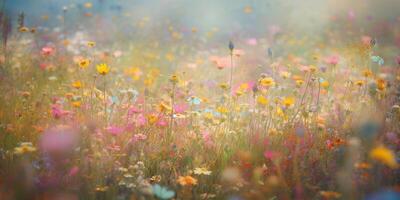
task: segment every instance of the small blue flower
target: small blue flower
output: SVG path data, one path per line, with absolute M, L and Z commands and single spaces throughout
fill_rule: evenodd
M 186 100 L 190 103 L 188 104 L 195 105 L 199 105 L 201 103 L 201 99 L 197 97 L 190 97 Z
M 157 198 L 165 200 L 168 199 L 170 199 L 175 196 L 175 192 L 165 187 L 163 187 L 157 184 L 156 184 L 152 186 L 153 193 Z
M 371 56 L 371 60 L 376 63 L 380 65 L 381 67 L 384 63 L 383 57 L 382 59 L 380 56 Z

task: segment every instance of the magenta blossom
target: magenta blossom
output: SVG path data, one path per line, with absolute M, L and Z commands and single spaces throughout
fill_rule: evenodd
M 147 120 L 146 119 L 144 115 L 143 114 L 139 114 L 136 120 L 136 123 L 135 123 L 137 127 L 141 127 L 145 125 Z
M 277 152 L 266 150 L 264 153 L 264 157 L 268 159 L 271 159 L 272 160 L 278 157 L 279 157 L 279 156 L 278 152 Z
M 77 175 L 79 171 L 79 167 L 76 166 L 72 167 L 69 171 L 68 176 L 72 177 L 73 176 Z
M 112 125 L 110 126 L 109 126 L 106 128 L 107 132 L 113 135 L 114 136 L 116 136 L 120 134 L 124 131 L 124 128 Z
M 164 118 L 160 118 L 157 122 L 157 126 L 164 127 L 168 125 L 168 123 Z
M 142 111 L 138 108 L 134 106 L 131 106 L 128 111 L 128 115 L 131 116 L 132 115 L 141 113 Z
M 70 114 L 70 111 L 63 110 L 62 106 L 59 104 L 53 104 L 51 107 L 53 117 L 56 119 L 58 119 L 66 115 Z

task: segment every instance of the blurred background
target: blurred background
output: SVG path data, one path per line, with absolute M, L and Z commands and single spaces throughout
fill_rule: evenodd
M 140 21 L 151 22 L 149 27 L 143 31 L 152 31 L 155 26 L 168 21 L 174 25 L 189 30 L 195 27 L 200 32 L 207 32 L 218 28 L 218 34 L 225 37 L 240 32 L 253 36 L 260 36 L 272 26 L 276 26 L 311 35 L 330 25 L 332 21 L 339 20 L 345 16 L 353 23 L 359 25 L 362 30 L 367 31 L 369 22 L 378 21 L 397 21 L 399 16 L 400 4 L 398 0 L 322 0 L 265 0 L 261 1 L 253 0 L 176 0 L 96 0 L 89 1 L 85 0 L 70 0 L 66 1 L 60 0 L 3 0 L 3 7 L 5 3 L 5 10 L 13 15 L 23 12 L 27 15 L 26 20 L 27 25 L 52 26 L 57 26 L 63 18 L 63 7 L 68 9 L 66 15 L 67 19 L 66 26 L 71 28 L 79 25 L 75 20 L 82 20 L 82 15 L 91 16 L 96 19 L 100 18 L 114 24 L 113 28 L 126 29 L 128 34 L 134 32 L 133 26 Z M 94 28 L 96 23 L 83 25 Z

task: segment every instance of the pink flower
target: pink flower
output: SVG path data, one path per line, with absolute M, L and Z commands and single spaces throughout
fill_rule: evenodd
M 264 157 L 268 159 L 272 159 L 271 160 L 277 157 L 278 157 L 278 153 L 273 151 L 269 151 L 267 149 L 264 153 Z
M 250 38 L 248 39 L 247 39 L 246 43 L 249 45 L 254 46 L 258 44 L 256 43 L 258 43 L 256 38 Z
M 41 70 L 47 70 L 45 69 L 49 66 L 45 63 L 40 63 L 39 67 L 40 67 Z
M 305 65 L 303 65 L 299 67 L 302 72 L 306 72 L 309 71 L 310 67 Z
M 107 132 L 108 132 L 114 136 L 116 136 L 122 133 L 124 130 L 123 128 L 115 126 L 109 126 L 106 128 Z
M 209 59 L 210 59 L 210 61 L 216 65 L 218 69 L 222 69 L 226 67 L 230 66 L 230 56 L 224 57 L 211 56 Z
M 348 13 L 348 18 L 351 22 L 352 21 L 355 19 L 355 12 L 353 10 L 349 10 Z
M 68 176 L 70 176 L 71 177 L 76 175 L 76 173 L 77 175 L 79 171 L 79 167 L 76 166 L 72 167 L 69 171 Z
M 128 115 L 131 115 L 141 113 L 141 110 L 138 108 L 134 106 L 131 106 L 128 111 Z
M 168 124 L 166 120 L 162 118 L 161 118 L 157 121 L 157 125 L 161 127 L 166 127 Z
M 45 131 L 42 135 L 40 139 L 40 146 L 42 151 L 54 156 L 59 156 L 66 155 L 72 152 L 76 147 L 78 143 L 78 140 L 77 133 L 75 130 L 68 126 L 56 126 Z
M 54 54 L 55 50 L 54 48 L 47 46 L 43 47 L 42 46 L 41 53 L 44 57 L 45 56 L 49 56 L 53 54 Z
M 335 55 L 334 55 L 327 57 L 325 60 L 325 62 L 328 64 L 334 65 L 337 65 L 339 61 L 339 56 Z
M 214 144 L 210 135 L 209 132 L 205 131 L 202 133 L 202 137 L 206 147 L 211 148 Z
M 183 113 L 187 110 L 188 106 L 187 104 L 177 104 L 179 105 L 175 105 L 174 108 L 174 112 L 179 114 Z
M 61 105 L 59 104 L 53 104 L 51 107 L 53 117 L 56 119 L 58 119 L 70 113 L 71 112 L 63 110 Z
M 144 115 L 143 114 L 139 114 L 136 121 L 136 126 L 139 127 L 144 126 L 146 123 L 146 119 Z

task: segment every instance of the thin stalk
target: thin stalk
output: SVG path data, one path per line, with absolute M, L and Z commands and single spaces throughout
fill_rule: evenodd
M 106 90 L 106 80 L 104 77 L 104 88 L 103 92 L 104 98 L 104 112 L 105 124 L 107 127 L 108 122 L 107 121 L 107 105 Z
M 172 128 L 173 130 L 173 122 L 174 108 L 175 94 L 174 96 L 175 90 L 175 84 L 173 83 L 172 91 L 171 96 L 171 110 L 170 121 L 169 132 L 169 136 L 171 136 L 173 131 Z
M 318 118 L 319 109 L 320 93 L 321 88 L 320 84 L 321 86 L 319 79 L 318 81 L 318 91 L 317 98 L 316 109 L 315 113 L 316 111 L 316 121 L 315 119 L 316 123 L 316 130 L 318 127 L 318 120 L 317 122 Z
M 232 93 L 232 89 L 233 75 L 233 51 L 231 51 L 230 56 L 230 69 L 231 67 L 230 72 L 230 89 Z
M 308 88 L 310 84 L 311 77 L 311 73 L 310 73 L 305 89 L 305 90 L 302 96 L 301 100 L 299 104 L 299 107 L 296 112 L 293 116 L 289 122 L 289 124 L 293 121 L 300 111 L 302 105 L 307 92 Z

